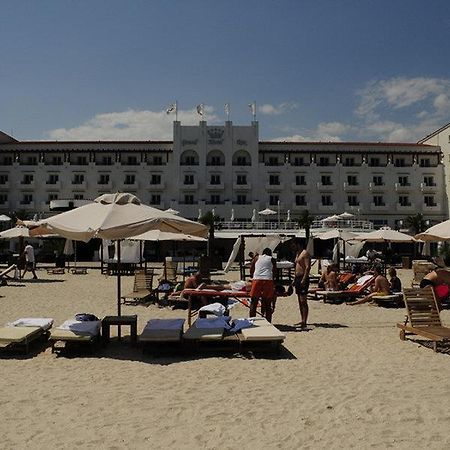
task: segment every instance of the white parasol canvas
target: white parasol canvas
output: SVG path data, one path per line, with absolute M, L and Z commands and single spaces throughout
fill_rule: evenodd
M 366 233 L 361 233 L 355 240 L 370 242 L 414 242 L 415 238 L 407 234 L 403 233 L 390 229 L 381 229 L 372 232 Z
M 0 222 L 7 222 L 12 220 L 9 216 L 2 214 L 0 216 Z
M 327 217 L 321 220 L 321 222 L 325 223 L 330 222 L 335 222 L 341 219 L 341 217 L 337 215 L 334 215 Z
M 347 212 L 344 212 L 338 216 L 339 218 L 344 219 L 350 219 L 355 217 L 355 215 Z
M 353 240 L 359 237 L 359 235 L 358 234 L 343 230 L 339 229 L 332 229 L 332 230 L 316 235 L 315 237 L 322 240 L 335 239 L 340 239 L 346 241 Z
M 263 215 L 273 215 L 277 214 L 277 212 L 268 208 L 265 209 L 261 211 L 260 210 L 258 214 Z
M 180 212 L 172 208 L 169 208 L 164 211 L 165 212 L 172 214 L 178 215 L 179 213 Z
M 128 238 L 128 239 L 132 240 L 155 241 L 187 241 L 206 242 L 208 239 L 197 236 L 190 235 L 179 233 L 166 232 L 158 230 L 153 230 Z
M 425 231 L 416 235 L 414 239 L 419 239 L 423 241 L 435 242 L 438 241 L 445 241 L 450 240 L 450 220 L 446 220 L 429 228 Z
M 203 237 L 207 235 L 208 231 L 207 227 L 199 223 L 141 204 L 140 200 L 132 194 L 124 193 L 106 194 L 99 197 L 93 202 L 72 210 L 54 216 L 39 222 L 39 225 L 68 239 L 80 240 L 86 242 L 93 238 L 118 240 L 138 235 L 151 230 L 158 230 L 177 233 L 185 233 Z M 120 245 L 118 248 L 118 260 L 119 270 L 117 270 L 117 294 L 118 313 L 120 317 L 121 308 Z

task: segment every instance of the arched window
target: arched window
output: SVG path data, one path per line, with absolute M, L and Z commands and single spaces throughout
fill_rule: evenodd
M 186 150 L 181 154 L 180 159 L 180 165 L 183 166 L 192 166 L 199 165 L 199 158 L 197 152 L 193 150 Z
M 225 157 L 222 151 L 218 150 L 213 150 L 208 153 L 207 158 L 206 164 L 209 166 L 221 166 L 225 165 Z
M 233 166 L 250 166 L 251 164 L 251 157 L 249 153 L 247 151 L 243 150 L 239 150 L 234 153 L 232 161 Z

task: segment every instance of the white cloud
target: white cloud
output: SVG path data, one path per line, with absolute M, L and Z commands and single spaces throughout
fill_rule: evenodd
M 337 142 L 342 141 L 345 135 L 349 133 L 352 129 L 350 125 L 338 122 L 324 122 L 319 124 L 315 130 L 310 130 L 307 136 L 301 134 L 295 133 L 291 135 L 276 138 L 275 141 L 296 142 L 309 142 L 313 141 L 330 142 Z
M 266 104 L 261 105 L 258 109 L 261 114 L 270 115 L 279 115 L 284 114 L 290 111 L 297 109 L 298 105 L 294 102 L 283 102 L 278 105 Z
M 128 111 L 99 114 L 95 116 L 79 126 L 71 128 L 62 128 L 51 130 L 45 134 L 47 139 L 54 140 L 173 140 L 173 126 L 172 122 L 176 119 L 174 114 L 167 115 L 165 111 L 145 111 L 127 110 Z M 190 110 L 178 110 L 178 118 L 184 125 L 193 125 L 198 123 L 201 118 L 197 113 L 195 109 Z M 210 123 L 218 120 L 218 116 L 214 113 L 214 108 L 210 106 L 205 106 L 205 114 L 204 118 Z

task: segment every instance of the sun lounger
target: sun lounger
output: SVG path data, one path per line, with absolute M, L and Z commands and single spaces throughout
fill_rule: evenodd
M 396 292 L 398 293 L 394 293 L 387 295 L 378 295 L 373 297 L 373 301 L 379 306 L 390 307 L 400 307 L 404 306 L 403 297 L 403 293 L 401 292 Z
M 52 354 L 58 349 L 66 347 L 66 345 L 79 344 L 88 345 L 92 349 L 94 345 L 98 342 L 100 335 L 101 321 L 85 321 L 67 320 L 58 327 L 52 330 L 50 336 L 50 340 L 52 344 Z
M 239 341 L 241 352 L 244 346 L 252 344 L 267 345 L 274 346 L 278 353 L 285 338 L 285 335 L 281 332 L 273 325 L 264 318 L 258 318 L 249 319 L 253 321 L 253 326 L 240 330 L 237 334 Z
M 366 275 L 359 278 L 354 285 L 349 288 L 345 290 L 335 291 L 320 291 L 316 294 L 323 295 L 324 299 L 324 303 L 341 303 L 348 299 L 353 299 L 365 295 L 366 291 L 369 287 L 375 281 L 375 277 L 371 275 Z
M 6 280 L 9 279 L 13 279 L 17 276 L 15 276 L 17 268 L 17 264 L 13 264 L 4 270 L 0 272 L 0 280 L 1 284 L 6 284 Z M 12 272 L 13 272 L 13 276 L 8 275 Z
M 49 335 L 49 330 L 53 323 L 53 319 L 43 318 L 26 318 L 22 319 L 19 319 L 0 328 L 0 348 L 8 350 L 18 348 L 22 348 L 26 354 L 28 353 L 30 344 L 35 341 L 39 340 L 46 341 Z
M 135 269 L 133 291 L 123 296 L 122 297 L 123 303 L 126 304 L 144 302 L 153 294 L 153 279 L 154 273 L 153 269 Z
M 236 334 L 231 334 L 229 335 L 225 333 L 226 329 L 224 325 L 217 325 L 214 327 L 201 327 L 209 321 L 211 321 L 211 326 L 214 319 L 197 319 L 184 334 L 183 337 L 184 342 L 189 345 L 194 346 L 196 350 L 199 350 L 201 345 L 207 345 L 212 346 L 217 349 L 217 347 L 227 347 L 231 346 L 237 349 L 237 345 L 239 342 Z
M 157 347 L 166 344 L 181 344 L 185 319 L 152 319 L 148 321 L 139 337 L 139 341 L 144 351 L 148 349 L 150 345 Z
M 423 337 L 432 341 L 434 351 L 437 351 L 437 343 L 450 340 L 450 328 L 443 326 L 441 320 L 434 292 L 430 285 L 422 289 L 404 289 L 404 299 L 407 316 L 403 324 L 398 323 L 396 327 L 400 328 L 400 339 L 405 341 L 406 333 L 414 334 Z

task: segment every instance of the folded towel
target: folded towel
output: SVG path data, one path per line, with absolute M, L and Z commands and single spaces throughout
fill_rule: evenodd
M 226 311 L 226 307 L 219 303 L 211 303 L 213 304 L 206 305 L 200 308 L 199 311 L 212 313 L 213 314 L 217 316 L 223 316 Z
M 67 320 L 57 328 L 65 330 L 69 330 L 76 333 L 80 333 L 89 335 L 94 336 L 98 334 L 101 325 L 101 321 L 85 321 Z
M 53 319 L 49 318 L 21 318 L 13 322 L 7 324 L 7 326 L 26 327 L 40 327 L 44 329 L 45 330 L 47 330 L 51 328 L 53 324 Z
M 219 328 L 230 329 L 231 327 L 228 322 L 231 318 L 224 316 L 219 316 L 221 317 L 207 318 L 200 318 L 196 320 L 195 324 L 197 329 Z
M 232 323 L 232 327 L 230 331 L 235 333 L 242 329 L 251 327 L 254 325 L 254 321 L 250 319 L 240 318 L 242 319 L 234 319 Z
M 185 319 L 152 319 L 147 322 L 143 330 L 175 330 L 182 329 L 185 321 Z

